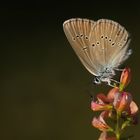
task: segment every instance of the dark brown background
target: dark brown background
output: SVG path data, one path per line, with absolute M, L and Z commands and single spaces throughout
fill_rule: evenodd
M 99 131 L 95 129 L 91 126 L 91 121 L 95 113 L 91 111 L 90 104 L 89 89 L 93 95 L 99 92 L 106 92 L 110 88 L 106 86 L 92 86 L 92 92 L 89 87 L 93 77 L 82 65 L 70 46 L 63 32 L 62 25 L 65 20 L 74 17 L 89 18 L 95 20 L 102 18 L 108 18 L 116 21 L 127 28 L 131 35 L 132 41 L 130 47 L 133 48 L 133 54 L 123 66 L 130 66 L 133 73 L 133 79 L 127 90 L 132 93 L 135 101 L 139 104 L 140 102 L 140 79 L 139 75 L 140 71 L 139 65 L 140 55 L 140 12 L 139 3 L 119 1 L 109 2 L 110 1 L 98 2 L 93 0 L 91 1 L 82 1 L 78 3 L 70 1 L 46 3 L 39 1 L 34 1 L 6 2 L 1 4 L 0 15 L 0 98 L 0 139 L 3 140 L 79 140 L 96 140 L 99 135 Z M 129 133 L 135 133 L 135 140 L 138 140 L 140 135 L 139 132 L 140 127 L 139 125 L 135 127 L 130 127 Z

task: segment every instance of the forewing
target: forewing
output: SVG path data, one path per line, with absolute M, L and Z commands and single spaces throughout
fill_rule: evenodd
M 100 67 L 98 63 L 95 58 L 91 56 L 96 54 L 93 53 L 92 55 L 91 50 L 90 35 L 92 30 L 93 30 L 95 23 L 94 21 L 86 19 L 74 18 L 76 19 L 71 19 L 64 22 L 63 26 L 64 30 L 65 33 L 67 38 L 75 52 L 83 64 L 87 69 L 88 71 L 94 75 L 98 76 L 99 75 L 98 71 L 99 67 Z
M 119 24 L 118 23 L 111 20 L 103 19 L 101 19 L 97 21 L 94 27 L 91 32 L 90 36 L 90 40 L 91 46 L 94 46 L 93 52 L 91 50 L 91 54 L 96 54 L 96 57 L 97 61 L 104 67 L 116 67 L 123 62 L 126 57 L 124 57 L 127 52 L 128 43 L 128 37 L 129 37 L 128 33 L 124 27 L 123 27 Z M 95 56 L 91 55 L 93 57 L 95 57 Z M 95 52 L 96 50 L 96 53 L 93 53 Z

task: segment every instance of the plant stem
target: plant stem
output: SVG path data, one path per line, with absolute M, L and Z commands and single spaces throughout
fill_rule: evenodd
M 117 112 L 117 119 L 116 128 L 116 132 L 115 132 L 117 140 L 120 140 L 120 133 L 119 122 L 120 116 L 120 112 Z

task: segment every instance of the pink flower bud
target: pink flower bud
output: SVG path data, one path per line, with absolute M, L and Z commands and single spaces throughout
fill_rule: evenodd
M 119 92 L 119 88 L 117 87 L 113 88 L 112 88 L 107 95 L 108 100 L 111 102 L 115 101 L 114 100 L 114 98 L 115 94 Z
M 112 105 L 108 104 L 100 104 L 93 101 L 91 103 L 91 108 L 93 111 L 97 111 L 108 110 L 112 109 Z
M 134 101 L 133 100 L 130 104 L 130 113 L 131 115 L 135 115 L 138 111 L 138 107 Z
M 128 112 L 129 116 L 130 118 L 131 116 L 131 123 L 134 125 L 138 124 L 138 110 L 139 110 L 137 105 L 133 100 L 130 104 Z
M 104 111 L 105 112 L 102 112 L 98 118 L 94 117 L 92 123 L 92 125 L 96 128 L 97 128 L 102 131 L 110 131 L 113 129 L 108 125 L 107 125 L 104 119 L 105 118 L 109 117 L 108 116 L 108 112 Z
M 120 90 L 123 90 L 129 83 L 131 79 L 131 72 L 130 68 L 125 68 L 122 72 L 120 80 Z
M 97 101 L 92 101 L 91 104 L 91 109 L 94 111 L 109 110 L 112 109 L 112 105 L 108 103 L 110 102 L 109 101 L 107 97 L 103 94 L 98 94 L 97 97 Z
M 119 92 L 115 94 L 114 100 L 113 104 L 115 109 L 119 112 L 125 111 L 129 109 L 130 104 L 132 100 L 132 97 L 130 93 L 124 92 L 120 93 L 122 92 Z

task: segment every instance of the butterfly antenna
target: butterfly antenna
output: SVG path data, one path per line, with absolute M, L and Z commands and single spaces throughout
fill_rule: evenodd
M 124 69 L 114 68 L 114 70 L 122 72 Z

